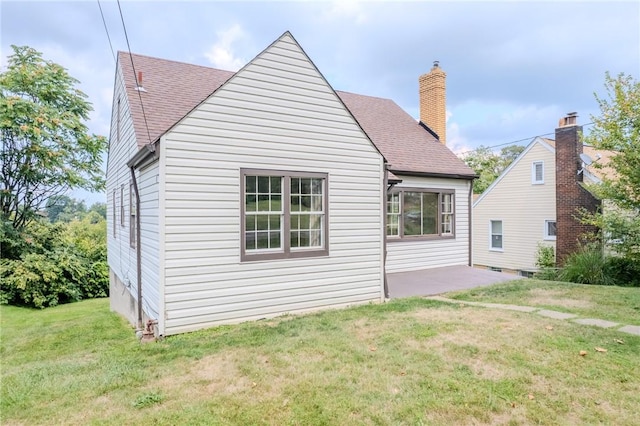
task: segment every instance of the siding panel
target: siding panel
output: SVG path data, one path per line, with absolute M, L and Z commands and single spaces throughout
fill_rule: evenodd
M 436 189 L 453 189 L 455 193 L 455 237 L 431 240 L 413 241 L 406 239 L 389 240 L 387 244 L 387 259 L 386 263 L 387 273 L 404 272 L 437 267 L 460 265 L 467 265 L 469 261 L 469 227 L 468 202 L 469 180 L 426 178 L 399 176 L 403 181 L 397 188 L 406 187 Z
M 383 167 L 382 158 L 344 108 L 340 101 L 292 39 L 286 36 L 234 76 L 230 81 L 163 137 L 166 151 L 165 217 L 163 233 L 166 237 L 164 278 L 165 282 L 166 323 L 164 334 L 171 334 L 218 324 L 235 322 L 382 299 L 382 195 Z M 329 255 L 324 257 L 245 262 L 240 261 L 240 168 L 328 173 Z
M 555 247 L 555 240 L 544 241 L 544 220 L 555 220 L 556 214 L 555 191 L 555 154 L 539 143 L 535 141 L 506 173 L 500 181 L 476 203 L 473 210 L 474 236 L 473 250 L 474 254 L 474 264 L 514 270 L 535 270 L 535 255 L 538 243 Z M 489 226 L 491 220 L 503 220 L 503 252 L 491 251 L 489 247 Z M 532 165 L 533 161 L 544 161 L 544 185 L 535 185 L 531 184 Z

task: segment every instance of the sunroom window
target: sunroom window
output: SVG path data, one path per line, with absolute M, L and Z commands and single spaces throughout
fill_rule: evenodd
M 419 189 L 400 189 L 388 194 L 387 201 L 387 235 L 403 238 L 453 236 L 454 232 L 454 191 L 434 191 Z

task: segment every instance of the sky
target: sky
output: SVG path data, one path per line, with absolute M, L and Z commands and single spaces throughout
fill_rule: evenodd
M 482 145 L 527 144 L 534 136 L 552 134 L 561 116 L 576 111 L 587 132 L 592 117 L 600 112 L 594 93 L 605 97 L 605 72 L 614 76 L 623 73 L 640 79 L 640 1 L 540 1 L 301 1 L 119 1 L 131 52 L 234 71 L 243 66 L 286 31 L 290 31 L 334 89 L 392 99 L 414 118 L 418 117 L 418 76 L 428 72 L 436 59 L 447 74 L 447 147 L 460 154 Z M 0 70 L 5 70 L 12 45 L 28 45 L 43 53 L 44 57 L 65 67 L 95 108 L 87 124 L 92 133 L 109 135 L 115 65 L 112 51 L 129 50 L 117 2 L 105 0 L 60 2 L 0 1 Z M 73 193 L 89 202 L 104 201 L 104 194 Z

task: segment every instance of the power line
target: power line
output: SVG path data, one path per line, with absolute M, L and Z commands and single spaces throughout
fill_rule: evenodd
M 108 29 L 104 15 L 103 10 L 100 3 L 100 0 L 97 0 L 101 15 L 104 26 L 108 40 L 114 62 L 118 63 L 117 62 L 112 43 Z
M 470 150 L 457 153 L 459 155 L 463 155 L 478 151 L 480 149 L 492 149 L 509 145 L 516 145 L 522 142 L 526 141 L 530 141 L 538 137 L 542 137 L 551 135 L 555 135 L 555 132 L 546 133 L 538 135 L 517 140 L 496 145 L 486 147 L 482 146 L 475 149 Z M 580 126 L 588 126 L 594 124 L 594 122 L 590 122 Z
M 120 0 L 117 0 L 117 2 L 121 19 L 128 50 L 130 60 L 132 68 L 137 89 L 140 89 L 140 87 L 133 59 L 129 41 L 125 23 L 120 3 Z M 149 143 L 153 142 L 151 139 L 150 133 L 144 108 L 143 101 L 141 95 L 141 90 L 137 90 L 142 112 Z

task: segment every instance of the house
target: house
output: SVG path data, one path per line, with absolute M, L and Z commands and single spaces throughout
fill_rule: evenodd
M 559 126 L 555 131 L 555 140 L 537 136 L 500 176 L 473 202 L 473 264 L 477 266 L 529 276 L 536 271 L 536 255 L 539 245 L 555 247 L 557 260 L 560 265 L 568 255 L 576 251 L 585 235 L 596 230 L 578 221 L 578 210 L 582 208 L 593 212 L 599 208 L 600 202 L 584 187 L 584 183 L 600 183 L 602 171 L 590 166 L 592 161 L 605 162 L 611 156 L 609 152 L 597 150 L 580 142 L 581 126 L 577 125 L 575 112 L 560 120 Z
M 442 111 L 426 111 L 424 122 L 417 122 L 390 100 L 334 91 L 290 33 L 286 32 L 236 73 L 124 52 L 119 52 L 116 69 L 107 173 L 108 245 L 111 308 L 139 326 L 152 323 L 155 334 L 169 335 L 216 325 L 272 317 L 278 315 L 385 300 L 387 273 L 470 263 L 470 190 L 474 174 L 439 139 L 427 120 L 441 119 L 444 127 L 444 74 L 438 67 L 421 80 L 425 86 L 435 86 Z

